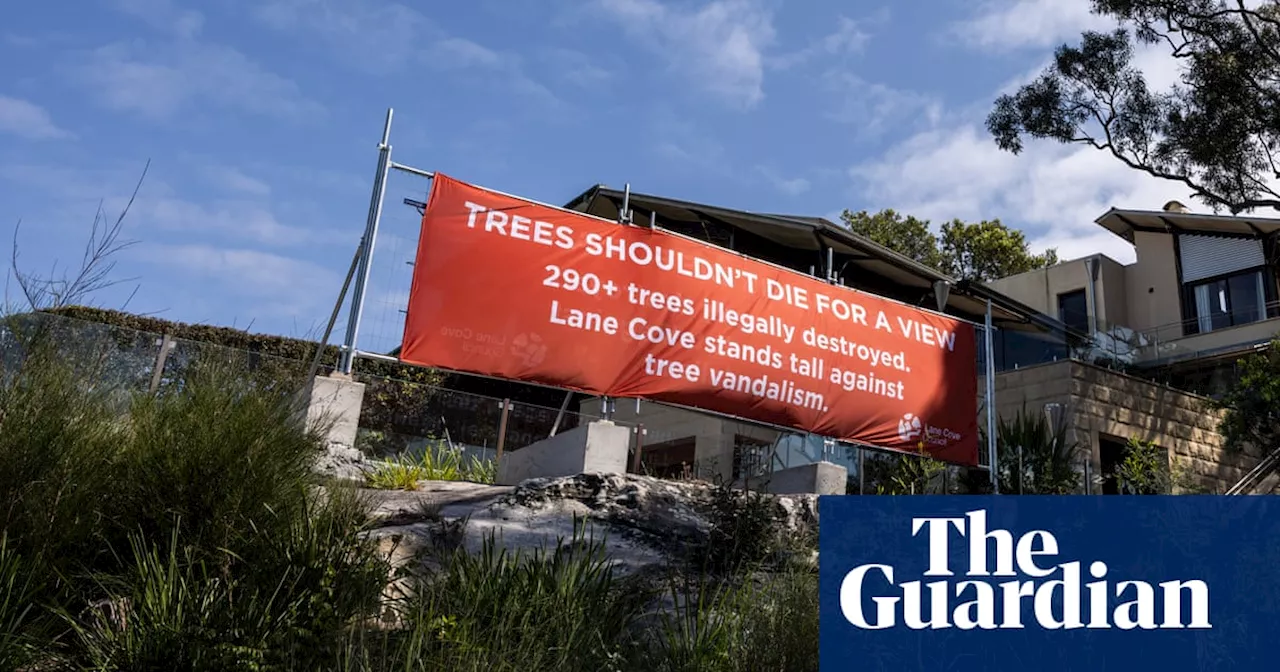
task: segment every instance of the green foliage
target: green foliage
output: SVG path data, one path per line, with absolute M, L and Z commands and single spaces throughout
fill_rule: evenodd
M 658 634 L 648 647 L 641 649 L 642 662 L 636 668 L 658 672 L 743 672 L 759 670 L 786 672 L 818 670 L 818 578 L 813 572 L 792 571 L 724 586 L 705 586 L 693 589 L 692 597 L 677 583 L 672 583 L 671 595 L 676 606 L 674 612 L 664 612 L 659 619 Z
M 374 469 L 366 474 L 366 484 L 372 488 L 388 490 L 400 490 L 413 491 L 417 490 L 420 482 L 427 479 L 425 470 L 416 460 L 400 458 L 395 458 L 376 465 Z
M 1052 426 L 1044 414 L 1031 412 L 1024 406 L 1017 415 L 1008 419 L 1001 417 L 997 424 L 997 448 L 1001 494 L 1073 494 L 1083 486 L 1083 478 L 1078 466 L 1080 458 L 1080 445 L 1072 439 L 1065 423 L 1056 427 Z
M 877 495 L 941 494 L 943 489 L 942 478 L 946 470 L 946 464 L 922 452 L 918 454 L 895 453 L 891 454 L 879 454 L 864 461 L 869 476 L 867 480 L 872 486 Z
M 718 485 L 713 488 L 709 511 L 710 528 L 705 546 L 694 550 L 698 562 L 704 571 L 714 574 L 737 572 L 757 567 L 785 547 L 786 541 L 780 533 L 780 516 L 773 498 L 764 494 L 734 489 L 725 485 Z
M 490 484 L 496 480 L 496 462 L 475 457 L 467 457 L 461 449 L 441 445 L 433 446 L 428 445 L 416 456 L 404 454 L 380 463 L 366 477 L 368 486 L 380 489 L 416 490 L 420 481 L 428 480 L 441 481 L 465 481 Z
M 1237 380 L 1216 404 L 1224 413 L 1219 426 L 1226 449 L 1239 451 L 1251 446 L 1268 452 L 1280 448 L 1280 339 L 1272 341 L 1266 349 L 1239 360 Z
M 0 653 L 7 668 L 26 663 L 40 669 L 149 670 L 541 670 L 741 669 L 816 670 L 817 580 L 801 572 L 751 581 L 751 572 L 798 542 L 778 527 L 778 509 L 770 497 L 721 491 L 714 518 L 712 563 L 733 599 L 698 601 L 704 607 L 733 609 L 692 617 L 723 621 L 730 629 L 692 648 L 677 629 L 660 627 L 641 637 L 654 602 L 648 583 L 616 579 L 601 540 L 587 538 L 583 527 L 549 551 L 509 552 L 490 537 L 477 555 L 456 547 L 436 572 L 417 577 L 409 598 L 395 598 L 389 564 L 362 534 L 369 526 L 367 507 L 353 488 L 314 486 L 309 462 L 320 453 L 319 436 L 303 428 L 292 384 L 280 384 L 279 372 L 257 376 L 210 354 L 186 364 L 186 373 L 155 395 L 94 382 L 103 360 L 91 352 L 75 355 L 47 341 L 6 350 L 5 376 L 0 377 L 0 486 Z M 415 464 L 434 473 L 476 476 L 458 454 L 430 452 Z
M 7 536 L 0 532 L 0 669 L 18 669 L 31 662 L 42 640 L 48 624 L 35 601 L 41 592 L 35 584 L 36 576 L 32 568 L 8 544 Z
M 1078 46 L 1060 46 L 1053 63 L 1039 77 L 1012 94 L 999 96 L 986 122 L 999 147 L 1018 154 L 1027 138 L 1050 139 L 1066 144 L 1078 144 L 1104 151 L 1132 169 L 1181 184 L 1214 210 L 1225 208 L 1234 213 L 1259 207 L 1280 208 L 1280 195 L 1272 183 L 1280 140 L 1280 48 L 1280 5 L 1270 1 L 1255 7 L 1219 0 L 1092 0 L 1093 12 L 1120 25 L 1110 32 L 1085 32 Z M 1179 85 L 1168 91 L 1153 90 L 1138 64 L 1137 45 L 1164 46 L 1178 67 Z
M 855 213 L 846 210 L 842 215 L 843 222 L 854 232 L 867 237 L 875 242 L 957 278 L 986 281 L 1053 265 L 1058 262 L 1056 251 L 1051 248 L 1040 254 L 1031 254 L 1027 240 L 1022 232 L 1008 228 L 997 220 L 967 223 L 957 219 L 943 224 L 937 236 L 931 232 L 929 222 L 888 210 L 873 214 L 862 211 Z
M 936 236 L 930 231 L 930 222 L 910 216 L 905 216 L 891 209 L 887 209 L 873 214 L 866 211 L 852 212 L 846 209 L 841 215 L 842 222 L 854 232 L 867 238 L 880 245 L 900 253 L 932 268 L 942 269 L 948 264 L 940 250 Z
M 119 513 L 105 527 L 117 540 L 139 529 L 147 539 L 166 539 L 180 522 L 184 542 L 201 549 L 240 549 L 243 535 L 259 533 L 254 528 L 267 523 L 288 523 L 305 513 L 307 489 L 313 479 L 311 466 L 321 453 L 321 435 L 303 430 L 294 419 L 297 411 L 288 392 L 255 386 L 253 380 L 242 378 L 235 369 L 218 363 L 194 364 L 183 386 L 152 397 L 139 394 L 129 412 L 129 441 L 118 455 L 112 508 Z
M 188 361 L 202 361 L 216 354 L 237 358 L 239 366 L 257 370 L 264 378 L 274 375 L 299 375 L 299 363 L 309 362 L 316 353 L 317 343 L 309 340 L 255 333 L 233 328 L 204 325 L 194 325 L 85 306 L 65 306 L 44 311 L 50 314 L 87 323 L 110 325 L 126 331 L 117 331 L 116 336 L 131 337 L 135 331 L 150 334 L 167 334 L 182 342 L 177 352 L 166 361 L 166 376 L 181 378 Z M 441 372 L 389 361 L 361 359 L 359 377 L 366 387 L 361 409 L 360 426 L 370 428 L 391 428 L 404 419 L 422 416 L 446 377 Z M 329 372 L 341 353 L 337 345 L 327 345 L 322 358 L 321 374 Z
M 1122 459 L 1115 472 L 1115 476 L 1120 493 L 1130 495 L 1151 495 L 1170 494 L 1172 490 L 1172 478 L 1167 454 L 1152 442 L 1131 438 L 1127 443 Z
M 1022 232 L 1005 226 L 998 220 L 985 220 L 975 223 L 966 223 L 956 219 L 941 225 L 940 252 L 948 264 L 942 268 L 949 274 L 960 279 L 988 281 L 1058 264 L 1056 249 L 1048 249 L 1040 254 L 1031 254 L 1029 244 Z
M 623 657 L 631 627 L 649 597 L 645 590 L 620 584 L 604 554 L 604 541 L 591 537 L 584 526 L 575 524 L 573 538 L 559 540 L 553 549 L 539 549 L 526 553 L 505 550 L 491 534 L 476 555 L 457 549 L 440 573 L 429 579 L 403 609 L 408 628 L 364 645 L 357 669 L 394 669 L 482 671 L 564 670 L 568 672 L 608 669 Z
M 167 387 L 155 397 L 94 383 L 98 359 L 60 347 L 62 343 L 39 338 L 22 342 L 0 382 L 0 511 L 6 538 L 0 561 L 0 586 L 6 586 L 0 628 L 15 622 L 13 595 L 37 611 L 20 612 L 26 648 L 38 648 L 42 663 L 55 658 L 98 669 L 282 669 L 298 662 L 332 657 L 335 633 L 375 610 L 387 569 L 357 534 L 365 519 L 364 506 L 332 488 L 322 500 L 315 496 L 309 466 L 321 449 L 317 435 L 302 428 L 293 388 L 235 372 L 219 361 L 197 362 L 181 385 Z M 132 626 L 110 629 L 121 618 Z

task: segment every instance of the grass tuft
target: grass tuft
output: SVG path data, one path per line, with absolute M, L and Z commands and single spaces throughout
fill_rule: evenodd
M 416 457 L 406 453 L 381 463 L 366 476 L 366 482 L 372 488 L 417 491 L 419 482 L 427 480 L 440 481 L 464 481 L 491 485 L 496 479 L 496 461 L 464 456 L 462 449 L 440 446 L 434 447 L 428 446 Z

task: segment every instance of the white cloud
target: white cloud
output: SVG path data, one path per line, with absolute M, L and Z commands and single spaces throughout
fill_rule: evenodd
M 622 27 L 633 39 L 653 49 L 668 61 L 669 67 L 736 107 L 752 108 L 764 98 L 763 84 L 765 59 L 764 51 L 772 45 L 776 36 L 771 13 L 758 0 L 714 0 L 694 9 L 672 3 L 665 4 L 655 0 L 596 0 L 596 7 Z
M 331 287 L 336 294 L 340 279 L 334 271 L 311 262 L 252 249 L 231 248 L 202 244 L 144 244 L 137 247 L 137 256 L 159 266 L 170 268 L 172 274 L 187 279 L 215 282 L 220 291 L 254 302 L 254 310 L 283 313 L 287 316 L 312 315 L 317 307 L 331 300 L 328 292 Z
M 870 38 L 870 33 L 864 31 L 860 23 L 842 15 L 837 20 L 837 27 L 833 32 L 817 40 L 800 50 L 769 59 L 768 63 L 771 67 L 779 69 L 789 69 L 806 63 L 818 57 L 860 53 Z
M 496 52 L 473 41 L 463 38 L 446 38 L 433 44 L 430 51 L 430 58 L 439 59 L 452 67 L 497 67 L 503 62 L 503 58 Z
M 233 192 L 250 196 L 268 196 L 271 192 L 270 185 L 259 179 L 249 176 L 236 167 L 210 165 L 204 167 L 203 171 L 210 182 L 226 190 Z
M 46 110 L 26 100 L 0 95 L 0 133 L 6 133 L 33 140 L 57 139 L 72 138 L 72 134 L 56 125 Z
M 235 49 L 219 45 L 184 42 L 166 45 L 152 45 L 139 42 L 118 42 L 95 50 L 73 74 L 107 107 L 115 110 L 136 113 L 152 119 L 167 119 L 191 107 L 215 107 L 259 115 L 294 120 L 314 118 L 325 113 L 321 104 L 304 97 L 296 83 L 266 70 Z
M 499 90 L 504 97 L 515 94 L 553 109 L 565 111 L 565 104 L 555 93 L 535 79 L 525 74 L 522 60 L 518 55 L 494 50 L 471 40 L 455 37 L 442 39 L 430 45 L 423 54 L 423 60 L 434 67 L 456 71 L 479 70 L 487 71 L 491 75 L 480 78 L 474 78 L 471 83 Z
M 180 9 L 172 0 L 113 0 L 114 6 L 120 11 L 140 19 L 155 29 L 183 38 L 193 38 L 199 34 L 204 24 L 204 16 L 200 11 Z
M 218 199 L 200 203 L 184 199 L 162 184 L 149 185 L 148 196 L 135 202 L 130 218 L 134 225 L 155 230 L 181 233 L 185 237 L 200 236 L 249 241 L 264 245 L 282 247 L 295 247 L 348 241 L 351 237 L 344 232 L 282 223 L 268 202 L 250 198 L 236 198 Z
M 260 0 L 246 4 L 251 16 L 270 28 L 323 43 L 340 52 L 340 60 L 347 64 L 375 70 L 402 66 L 414 59 L 426 43 L 437 37 L 430 21 L 420 12 L 404 4 L 380 2 L 369 0 Z
M 832 94 L 836 107 L 827 113 L 828 118 L 854 126 L 859 137 L 863 139 L 877 139 L 887 130 L 907 131 L 936 125 L 942 117 L 942 105 L 940 100 L 934 96 L 917 92 L 898 89 L 879 83 L 868 81 L 850 72 L 844 71 L 830 71 L 823 76 L 823 83 Z
M 798 196 L 810 190 L 811 182 L 803 177 L 796 177 L 788 178 L 765 166 L 758 166 L 757 171 L 772 187 L 787 196 Z
M 1085 30 L 1104 30 L 1115 27 L 1115 21 L 1092 14 L 1088 0 L 989 0 L 982 4 L 975 17 L 953 24 L 949 30 L 950 34 L 964 43 L 990 51 L 1004 51 L 1022 48 L 1039 48 L 1050 47 L 1075 37 Z
M 598 86 L 612 79 L 613 73 L 611 69 L 601 64 L 602 58 L 606 55 L 598 54 L 590 56 L 581 52 L 569 49 L 559 48 L 554 48 L 543 54 L 543 58 L 549 65 L 560 73 L 560 77 L 578 86 L 589 88 Z
M 1093 221 L 1109 208 L 1158 209 L 1171 198 L 1194 204 L 1187 191 L 1175 184 L 1150 177 L 1130 169 L 1107 154 L 1088 148 L 1041 142 L 1031 144 L 1020 156 L 1001 151 L 978 124 L 964 124 L 954 127 L 923 132 L 890 149 L 882 158 L 855 166 L 849 173 L 872 208 L 890 207 L 939 223 L 956 217 L 968 221 L 999 218 L 1008 225 L 1024 230 L 1036 248 L 1056 246 L 1064 259 L 1102 251 L 1124 263 L 1133 260 L 1133 250 L 1125 241 L 1099 228 Z

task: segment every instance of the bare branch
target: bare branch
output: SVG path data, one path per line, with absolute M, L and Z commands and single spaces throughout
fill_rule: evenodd
M 11 262 L 12 274 L 23 294 L 30 310 L 39 311 L 65 307 L 82 300 L 91 294 L 131 280 L 111 278 L 116 265 L 113 256 L 134 245 L 136 241 L 120 239 L 125 219 L 136 199 L 149 168 L 148 160 L 125 206 L 109 225 L 100 202 L 96 211 L 82 256 L 80 267 L 74 276 L 58 275 L 56 263 L 47 277 L 40 277 L 21 270 L 19 236 L 21 220 L 14 228 Z

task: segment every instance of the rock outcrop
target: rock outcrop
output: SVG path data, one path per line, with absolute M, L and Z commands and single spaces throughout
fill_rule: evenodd
M 477 551 L 490 535 L 506 549 L 553 548 L 558 539 L 571 540 L 576 525 L 587 524 L 587 534 L 604 541 L 606 553 L 619 575 L 669 568 L 687 560 L 689 551 L 712 543 L 717 518 L 715 486 L 704 482 L 675 482 L 634 475 L 584 474 L 568 477 L 529 480 L 513 488 L 457 482 L 423 482 L 417 491 L 367 490 L 376 524 L 370 533 L 398 565 L 411 562 L 426 550 L 461 546 Z M 812 495 L 777 496 L 764 494 L 779 533 L 817 533 L 817 497 Z

